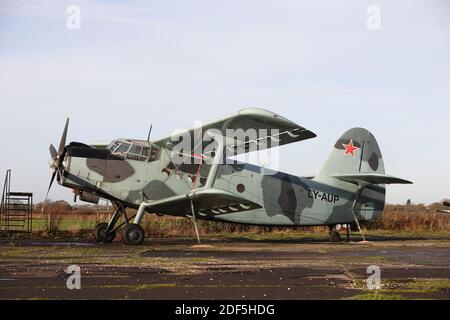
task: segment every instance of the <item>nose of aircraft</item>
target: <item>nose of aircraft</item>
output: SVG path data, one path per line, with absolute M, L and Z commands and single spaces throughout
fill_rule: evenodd
M 55 158 L 52 158 L 49 162 L 49 167 L 53 170 L 55 170 L 57 167 L 57 163 Z
M 71 118 L 67 118 L 66 122 L 60 142 L 58 150 L 51 144 L 49 147 L 50 157 L 51 155 L 51 160 L 49 161 L 49 165 L 53 172 L 51 178 L 50 182 L 45 199 L 46 201 L 56 175 L 60 175 L 62 170 L 64 169 L 63 166 L 64 156 L 67 136 L 69 123 Z

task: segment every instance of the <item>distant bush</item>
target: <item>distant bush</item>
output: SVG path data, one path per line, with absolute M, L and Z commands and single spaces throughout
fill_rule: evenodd
M 427 207 L 423 205 L 406 206 L 402 205 L 388 205 L 381 216 L 374 220 L 364 223 L 364 227 L 368 230 L 402 231 L 411 232 L 438 231 L 449 231 L 449 225 L 448 214 L 439 213 L 435 211 L 444 208 L 438 203 Z M 69 225 L 65 224 L 65 230 L 71 234 L 76 235 L 87 229 L 92 229 L 96 223 L 109 221 L 115 209 L 91 205 L 72 207 L 63 201 L 55 203 L 47 203 L 43 214 L 39 211 L 40 205 L 36 206 L 34 216 L 44 220 L 46 234 L 54 234 L 60 231 L 64 220 L 69 221 Z M 184 217 L 145 215 L 142 225 L 147 235 L 156 237 L 173 236 L 195 236 L 192 220 Z M 327 227 L 306 227 L 284 228 L 242 225 L 201 220 L 197 220 L 200 235 L 232 233 L 268 233 L 282 230 L 286 231 L 299 232 L 321 233 L 326 232 Z M 128 210 L 127 214 L 130 218 L 135 214 L 135 210 Z
M 427 208 L 423 205 L 411 206 L 401 206 L 387 205 L 381 217 L 365 224 L 366 228 L 372 230 L 384 230 L 417 232 L 418 231 L 449 231 L 449 223 L 448 214 L 438 213 L 435 211 L 443 208 L 439 204 L 435 204 Z

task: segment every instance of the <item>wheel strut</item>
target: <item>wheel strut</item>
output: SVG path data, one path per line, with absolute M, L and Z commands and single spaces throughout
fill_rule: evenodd
M 126 216 L 125 210 L 122 204 L 115 206 L 116 208 L 116 210 L 113 216 L 110 220 L 108 224 L 107 229 L 104 231 L 107 233 L 111 232 L 115 230 L 115 228 L 114 228 L 121 215 L 124 214 L 125 219 L 128 223 Z
M 364 242 L 366 241 L 365 237 L 361 229 L 359 221 L 357 215 L 358 215 L 357 210 L 357 204 L 359 200 L 366 185 L 360 184 L 359 183 L 359 188 L 354 201 L 352 208 L 352 213 L 357 226 L 360 233 Z

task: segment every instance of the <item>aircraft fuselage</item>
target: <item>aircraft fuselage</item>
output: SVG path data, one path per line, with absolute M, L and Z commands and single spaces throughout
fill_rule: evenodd
M 304 226 L 341 224 L 353 222 L 352 207 L 359 187 L 355 184 L 324 176 L 319 176 L 312 178 L 299 177 L 285 173 L 273 171 L 249 164 L 233 162 L 220 165 L 213 187 L 247 199 L 257 206 L 211 210 L 207 212 L 199 211 L 197 218 L 201 219 L 244 224 L 275 226 Z M 123 157 L 112 154 L 108 149 L 97 149 L 79 144 L 73 144 L 66 147 L 63 176 L 59 182 L 64 186 L 124 204 L 124 206 L 137 209 L 143 201 L 150 202 L 190 193 L 194 187 L 200 187 L 205 184 L 210 165 L 204 164 L 183 164 L 178 166 L 173 163 L 172 150 L 161 148 L 153 158 L 147 159 Z M 368 186 L 358 200 L 359 220 L 369 220 L 378 217 L 384 208 L 385 198 L 385 186 Z M 187 216 L 191 214 L 189 208 L 173 208 L 175 209 L 152 213 L 180 216 Z

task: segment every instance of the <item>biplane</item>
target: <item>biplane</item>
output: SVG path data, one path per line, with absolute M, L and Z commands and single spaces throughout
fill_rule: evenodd
M 447 200 L 444 200 L 441 202 L 444 207 L 446 207 L 450 208 L 450 200 L 446 199 Z M 445 213 L 450 214 L 450 210 L 438 210 L 437 212 L 441 213 Z
M 186 217 L 193 219 L 198 236 L 196 219 L 232 223 L 265 226 L 289 227 L 302 226 L 329 226 L 331 241 L 339 241 L 341 237 L 335 226 L 345 224 L 355 224 L 377 218 L 384 210 L 387 184 L 408 184 L 412 182 L 385 174 L 384 162 L 376 138 L 367 129 L 355 128 L 347 131 L 334 143 L 331 154 L 318 174 L 313 177 L 301 177 L 234 160 L 235 156 L 255 151 L 265 150 L 317 137 L 313 132 L 275 113 L 260 108 L 247 108 L 221 119 L 153 141 L 130 139 L 118 139 L 106 144 L 86 144 L 78 142 L 66 144 L 69 122 L 67 118 L 58 150 L 50 144 L 50 166 L 53 171 L 48 192 L 55 179 L 62 186 L 73 189 L 76 197 L 83 201 L 97 203 L 102 198 L 112 202 L 116 210 L 109 222 L 98 224 L 95 228 L 95 238 L 98 242 L 111 243 L 119 230 L 124 244 L 139 245 L 144 241 L 145 233 L 140 224 L 145 213 Z M 134 216 L 127 215 L 127 209 L 137 209 Z M 300 156 L 292 160 L 300 162 Z

